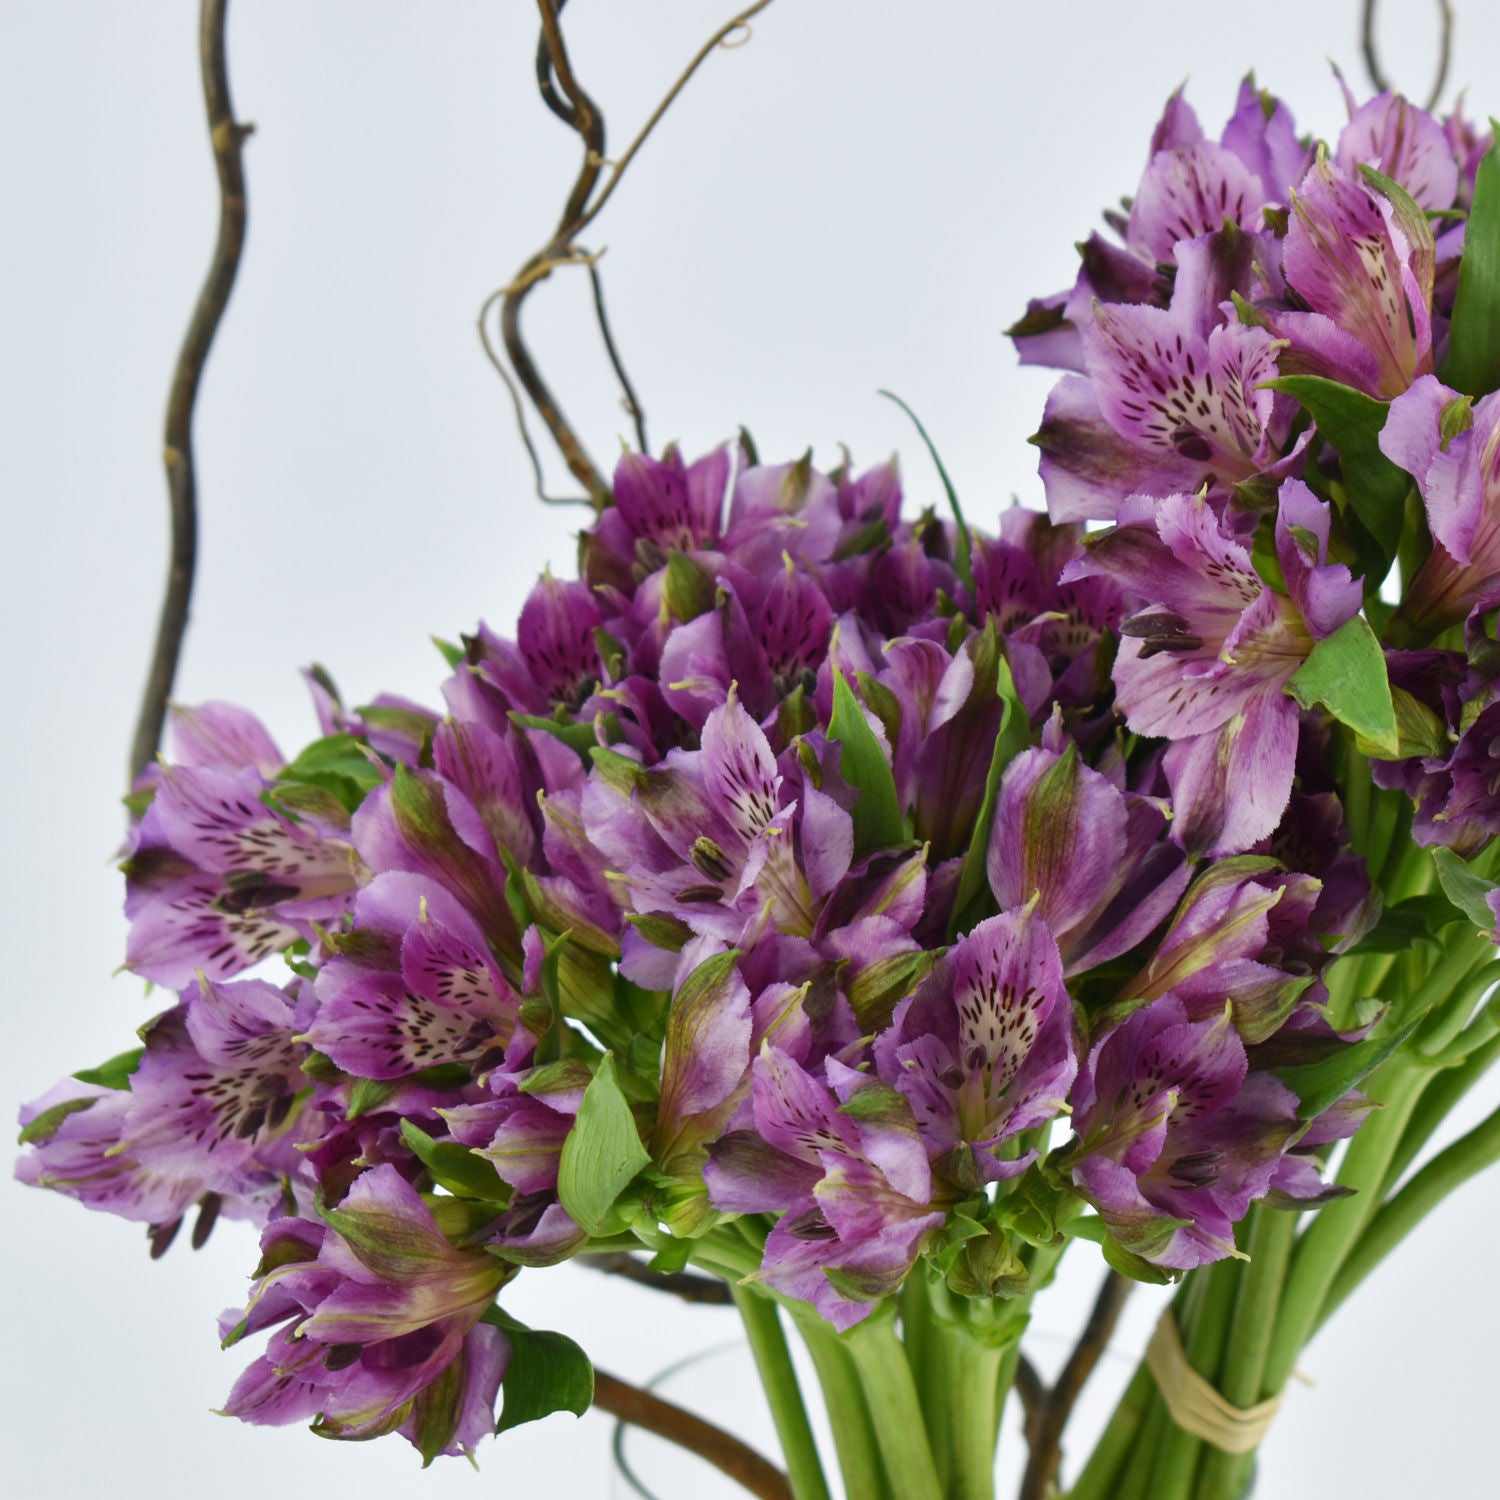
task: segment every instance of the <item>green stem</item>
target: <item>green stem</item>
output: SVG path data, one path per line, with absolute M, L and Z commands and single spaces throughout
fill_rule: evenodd
M 858 1373 L 874 1428 L 877 1446 L 893 1488 L 903 1500 L 945 1500 L 921 1415 L 921 1409 L 911 1369 L 888 1312 L 878 1311 L 840 1337 Z
M 1342 1266 L 1324 1300 L 1319 1319 L 1320 1326 L 1369 1273 L 1445 1197 L 1482 1170 L 1500 1159 L 1500 1110 L 1495 1111 L 1479 1125 L 1434 1157 L 1375 1215 Z
M 1190 1328 L 1178 1327 L 1190 1366 L 1206 1379 L 1214 1381 L 1223 1356 L 1244 1267 L 1235 1260 L 1223 1260 L 1196 1274 L 1207 1277 L 1207 1288 Z M 1196 1500 L 1191 1485 L 1204 1444 L 1170 1420 L 1156 1452 L 1148 1494 L 1155 1500 Z
M 831 1500 L 828 1488 L 776 1304 L 759 1293 L 734 1284 L 730 1291 L 738 1308 L 786 1460 L 787 1474 L 795 1500 Z
M 1324 1295 L 1379 1202 L 1375 1199 L 1427 1076 L 1399 1052 L 1378 1069 L 1371 1091 L 1385 1106 L 1355 1134 L 1338 1175 L 1339 1184 L 1355 1189 L 1353 1196 L 1324 1205 L 1295 1247 L 1264 1369 L 1264 1390 L 1274 1393 L 1282 1390 L 1303 1347 L 1314 1332 Z
M 1117 1479 L 1129 1457 L 1155 1390 L 1154 1381 L 1147 1367 L 1141 1363 L 1122 1397 L 1108 1425 L 1096 1444 L 1076 1482 L 1066 1493 L 1069 1500 L 1115 1500 Z
M 940 1328 L 947 1372 L 946 1386 L 951 1400 L 948 1444 L 950 1451 L 950 1473 L 943 1493 L 951 1500 L 994 1500 L 994 1478 L 996 1447 L 996 1413 L 1002 1360 L 1011 1346 L 989 1345 L 959 1327 Z
M 854 1363 L 833 1328 L 805 1303 L 788 1309 L 808 1350 L 819 1380 L 833 1433 L 847 1500 L 895 1500 L 879 1461 L 875 1430 Z
M 1248 1248 L 1251 1264 L 1243 1266 L 1216 1385 L 1226 1399 L 1242 1409 L 1261 1400 L 1265 1365 L 1283 1284 L 1295 1240 L 1297 1214 L 1262 1204 L 1252 1209 Z M 1241 1500 L 1254 1462 L 1253 1454 L 1231 1454 L 1216 1448 L 1205 1448 L 1193 1500 Z
M 950 1481 L 949 1465 L 952 1446 L 951 1410 L 943 1333 L 936 1319 L 928 1271 L 920 1262 L 908 1277 L 900 1293 L 902 1340 L 915 1379 L 924 1422 L 940 1479 L 946 1492 Z
M 1454 985 L 1451 997 L 1439 1006 L 1412 1038 L 1413 1049 L 1425 1060 L 1435 1059 L 1456 1039 L 1468 1024 L 1482 995 L 1500 978 L 1500 963 L 1493 962 L 1494 949 L 1487 935 L 1475 935 L 1483 947 Z
M 1486 1041 L 1472 1052 L 1464 1062 L 1438 1073 L 1423 1090 L 1397 1151 L 1393 1156 L 1387 1176 L 1387 1184 L 1394 1184 L 1406 1170 L 1450 1112 L 1500 1056 L 1500 1035 Z

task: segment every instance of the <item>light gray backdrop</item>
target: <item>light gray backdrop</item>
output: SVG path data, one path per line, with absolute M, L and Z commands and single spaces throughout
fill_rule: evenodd
M 903 453 L 913 502 L 938 498 L 929 466 L 900 415 L 873 392 L 892 385 L 926 417 L 974 518 L 991 518 L 1013 493 L 1040 504 L 1029 434 L 1050 377 L 1020 370 L 1000 332 L 1032 295 L 1063 287 L 1100 208 L 1134 187 L 1160 103 L 1185 78 L 1206 125 L 1217 132 L 1245 69 L 1289 98 L 1303 127 L 1336 132 L 1343 107 L 1325 58 L 1339 58 L 1361 89 L 1355 3 L 1077 0 L 1040 5 L 782 0 L 759 19 L 749 47 L 715 56 L 670 115 L 596 228 L 618 333 L 660 442 L 675 435 L 694 453 L 749 425 L 767 456 Z M 503 393 L 474 341 L 474 309 L 546 237 L 577 159 L 577 143 L 533 96 L 530 3 L 237 0 L 231 54 L 235 104 L 259 128 L 246 153 L 251 205 L 248 252 L 199 406 L 203 566 L 178 696 L 253 704 L 290 750 L 314 729 L 295 669 L 319 659 L 359 702 L 385 688 L 434 702 L 442 665 L 426 640 L 485 619 L 504 630 L 543 563 L 568 570 L 577 514 L 536 505 Z M 164 510 L 157 437 L 169 367 L 212 240 L 216 199 L 197 95 L 194 4 L 7 3 L 0 7 L 0 123 L 3 469 L 5 1031 L 0 1087 L 6 1113 L 68 1071 L 114 1054 L 154 1007 L 136 979 L 109 977 L 124 948 L 114 849 L 125 748 L 163 572 Z M 426 1475 L 400 1439 L 351 1447 L 211 1416 L 245 1357 L 216 1350 L 213 1315 L 242 1298 L 255 1250 L 244 1229 L 225 1225 L 206 1251 L 148 1264 L 140 1229 L 6 1182 L 0 1220 L 0 1489 L 7 1497 L 264 1496 L 279 1486 L 356 1485 L 365 1497 L 610 1494 L 609 1423 L 561 1416 L 490 1446 L 480 1475 L 446 1460 Z M 1260 1494 L 1271 1499 L 1488 1493 L 1493 1403 L 1495 1181 L 1483 1181 L 1422 1230 L 1304 1358 L 1316 1387 L 1292 1390 L 1266 1459 Z M 522 1277 L 509 1300 L 520 1317 L 579 1336 L 606 1367 L 643 1380 L 677 1357 L 734 1335 L 729 1321 L 565 1268 Z M 617 150 L 720 16 L 702 0 L 576 0 L 566 15 L 579 72 L 606 111 Z M 535 350 L 603 464 L 626 426 L 589 322 L 585 279 L 574 271 L 538 291 L 528 312 Z M 1461 0 L 1453 85 L 1472 84 L 1476 113 L 1500 109 L 1500 7 Z M 1402 85 L 1424 94 L 1434 53 L 1435 6 L 1390 0 L 1386 58 Z M 1097 1274 L 1084 1245 L 1039 1314 L 1037 1356 L 1057 1362 Z M 705 1370 L 688 1388 L 753 1428 L 760 1399 Z M 1129 1365 L 1111 1361 L 1080 1421 L 1097 1423 Z M 1120 1337 L 1125 1352 L 1140 1348 L 1158 1302 L 1142 1294 Z

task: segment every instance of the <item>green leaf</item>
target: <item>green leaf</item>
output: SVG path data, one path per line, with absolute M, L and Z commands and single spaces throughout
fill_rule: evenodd
M 1182 1272 L 1161 1267 L 1132 1252 L 1122 1245 L 1111 1235 L 1106 1234 L 1101 1241 L 1102 1256 L 1110 1267 L 1135 1281 L 1155 1285 L 1171 1284 L 1181 1278 Z M 1186 1221 L 1171 1221 L 1178 1224 Z
M 1496 928 L 1496 916 L 1485 899 L 1497 887 L 1477 873 L 1449 848 L 1438 846 L 1431 852 L 1441 887 L 1448 900 L 1478 928 L 1491 933 Z
M 279 774 L 278 781 L 302 783 L 321 788 L 338 798 L 347 810 L 354 811 L 381 779 L 380 771 L 371 761 L 363 741 L 351 734 L 335 734 L 315 741 L 302 750 Z
M 503 1403 L 496 1434 L 562 1410 L 581 1416 L 594 1401 L 594 1370 L 586 1354 L 576 1342 L 556 1332 L 532 1330 L 494 1306 L 482 1318 L 502 1330 L 510 1343 L 511 1354 L 502 1385 Z
M 436 636 L 429 637 L 450 668 L 456 671 L 464 662 L 466 658 L 466 653 L 463 647 Z
M 404 1087 L 413 1086 L 439 1090 L 457 1089 L 472 1080 L 472 1073 L 460 1063 L 439 1064 L 402 1078 L 391 1080 L 352 1078 L 347 1116 L 350 1121 L 380 1109 Z
M 663 603 L 674 619 L 680 622 L 688 622 L 707 612 L 715 606 L 715 579 L 685 553 L 673 551 L 668 556 L 662 588 Z
M 965 584 L 972 589 L 973 585 L 972 562 L 972 539 L 954 487 L 931 438 L 911 407 L 901 398 L 888 390 L 881 389 L 877 393 L 898 405 L 908 417 L 916 428 L 933 461 L 946 493 L 956 523 L 958 538 L 955 561 L 956 570 Z
M 499 1177 L 491 1163 L 470 1149 L 454 1141 L 439 1141 L 426 1134 L 410 1119 L 402 1118 L 401 1131 L 404 1142 L 427 1168 L 435 1183 L 458 1196 L 473 1198 L 492 1203 L 506 1203 L 510 1196 L 510 1189 Z
M 1500 388 L 1500 130 L 1495 142 L 1481 160 L 1460 263 L 1457 294 L 1443 379 L 1454 388 L 1476 397 Z
M 834 706 L 828 728 L 828 737 L 843 746 L 840 768 L 844 778 L 861 792 L 853 813 L 856 856 L 903 843 L 905 835 L 892 769 L 858 699 L 840 672 L 834 670 Z
M 592 749 L 598 745 L 598 738 L 593 722 L 556 719 L 512 711 L 509 715 L 510 721 L 519 727 L 547 733 L 586 759 Z
M 984 794 L 965 858 L 953 907 L 955 921 L 961 921 L 968 907 L 985 883 L 987 854 L 998 794 L 1005 769 L 1016 756 L 1029 745 L 1031 729 L 1028 715 L 1020 701 L 1008 663 L 1002 657 L 999 662 L 997 692 L 1001 702 L 1001 720 L 985 784 Z
M 1379 450 L 1378 437 L 1387 417 L 1388 404 L 1345 385 L 1312 375 L 1284 376 L 1266 383 L 1270 388 L 1291 394 L 1315 420 L 1319 434 L 1339 452 L 1344 489 L 1350 506 L 1380 548 L 1387 565 L 1395 558 L 1402 534 L 1410 477 Z M 1367 578 L 1367 586 L 1374 587 L 1380 578 Z
M 1316 643 L 1306 660 L 1288 682 L 1286 690 L 1305 709 L 1321 703 L 1333 717 L 1355 731 L 1362 753 L 1394 759 L 1400 751 L 1397 722 L 1384 655 L 1371 627 L 1362 616 L 1355 616 L 1331 635 Z
M 87 1084 L 119 1090 L 129 1090 L 130 1079 L 138 1067 L 146 1049 L 139 1047 L 122 1053 L 97 1067 L 78 1071 L 71 1075 L 76 1079 Z
M 610 1231 L 611 1209 L 623 1190 L 651 1158 L 642 1143 L 628 1103 L 618 1081 L 613 1054 L 606 1051 L 585 1093 L 574 1125 L 563 1144 L 559 1165 L 558 1190 L 563 1207 L 591 1235 L 602 1236 Z
M 1442 892 L 1432 892 L 1412 897 L 1385 908 L 1377 924 L 1349 953 L 1355 954 L 1408 952 L 1419 940 L 1433 937 L 1457 918 L 1452 904 Z

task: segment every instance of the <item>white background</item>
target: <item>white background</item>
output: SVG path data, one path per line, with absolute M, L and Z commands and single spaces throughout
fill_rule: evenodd
M 1032 296 L 1064 287 L 1101 206 L 1134 189 L 1161 101 L 1186 76 L 1206 127 L 1217 132 L 1246 68 L 1290 99 L 1301 127 L 1336 132 L 1343 106 L 1324 59 L 1336 57 L 1361 88 L 1355 3 L 1063 0 L 1041 5 L 783 0 L 759 18 L 749 47 L 714 57 L 665 122 L 596 228 L 617 334 L 647 406 L 654 444 L 676 435 L 693 454 L 748 425 L 769 459 L 848 442 L 864 463 L 902 448 L 912 502 L 938 498 L 926 460 L 876 386 L 894 386 L 925 416 L 973 518 L 989 521 L 1012 494 L 1041 503 L 1029 448 L 1050 376 L 1020 369 L 1000 332 Z M 199 593 L 177 696 L 256 706 L 289 751 L 315 731 L 295 669 L 322 660 L 357 703 L 386 688 L 434 703 L 442 668 L 427 633 L 454 636 L 482 616 L 507 633 L 530 580 L 546 561 L 566 573 L 579 514 L 536 504 L 504 396 L 474 341 L 474 310 L 548 234 L 577 160 L 577 143 L 532 93 L 533 8 L 523 1 L 240 0 L 230 22 L 237 114 L 259 126 L 246 151 L 251 227 L 242 274 L 207 372 L 197 431 L 203 522 Z M 199 110 L 194 4 L 8 3 L 0 5 L 3 580 L 6 983 L 0 1095 L 7 1113 L 69 1071 L 113 1055 L 153 1008 L 133 977 L 109 978 L 124 949 L 114 850 L 125 751 L 163 573 L 165 507 L 157 438 L 169 368 L 213 238 L 216 192 Z M 224 1225 L 206 1251 L 147 1263 L 141 1229 L 6 1182 L 0 1217 L 0 1491 L 7 1497 L 264 1496 L 279 1485 L 356 1484 L 364 1497 L 610 1494 L 609 1423 L 560 1416 L 489 1446 L 481 1475 L 446 1461 L 425 1475 L 399 1438 L 354 1447 L 213 1417 L 244 1357 L 216 1349 L 213 1316 L 242 1298 L 255 1250 L 246 1230 Z M 1303 1359 L 1317 1387 L 1293 1390 L 1264 1460 L 1261 1499 L 1492 1493 L 1495 1184 L 1482 1181 L 1418 1234 Z M 565 1268 L 522 1277 L 508 1301 L 520 1317 L 579 1336 L 605 1368 L 642 1381 L 682 1354 L 734 1337 L 733 1321 Z M 576 0 L 566 15 L 579 74 L 606 111 L 617 151 L 720 15 L 702 1 Z M 534 351 L 603 466 L 626 426 L 589 321 L 586 278 L 570 271 L 537 291 L 527 312 Z M 1454 86 L 1470 82 L 1475 113 L 1500 110 L 1500 7 L 1460 0 Z M 1399 81 L 1420 97 L 1431 73 L 1435 7 L 1392 0 L 1385 56 Z M 1085 1245 L 1038 1313 L 1035 1357 L 1055 1364 L 1096 1275 Z M 1101 1417 L 1155 1311 L 1142 1295 L 1079 1427 Z M 732 1385 L 716 1393 L 730 1419 L 754 1429 L 760 1396 Z M 709 1493 L 687 1467 L 675 1494 Z M 714 1396 L 707 1369 L 688 1399 Z

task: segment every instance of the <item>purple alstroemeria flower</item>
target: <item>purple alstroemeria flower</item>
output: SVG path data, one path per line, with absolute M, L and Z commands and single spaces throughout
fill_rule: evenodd
M 1295 1094 L 1267 1073 L 1247 1074 L 1247 1057 L 1226 1007 L 1218 1018 L 1190 1022 L 1182 1004 L 1168 996 L 1134 1013 L 1093 1047 L 1073 1089 L 1074 1126 L 1078 1139 L 1065 1156 L 1075 1186 L 1098 1210 L 1111 1235 L 1127 1249 L 1164 1268 L 1189 1269 L 1235 1253 L 1234 1229 L 1255 1199 L 1266 1196 L 1282 1154 L 1297 1127 Z
M 1095 303 L 1150 304 L 1164 308 L 1170 297 L 1174 264 L 1180 264 L 1182 242 L 1220 231 L 1227 219 L 1238 230 L 1253 232 L 1262 228 L 1265 208 L 1286 206 L 1290 189 L 1306 172 L 1309 156 L 1286 107 L 1247 78 L 1241 82 L 1235 110 L 1218 143 L 1207 141 L 1196 116 L 1179 90 L 1171 96 L 1152 137 L 1148 167 L 1132 199 L 1129 216 L 1105 215 L 1124 240 L 1123 249 L 1094 234 L 1080 248 L 1083 266 L 1072 291 L 1031 303 L 1026 318 L 1011 331 L 1022 361 L 1083 372 L 1086 358 L 1080 332 L 1089 323 Z M 1247 293 L 1248 282 L 1234 288 Z
M 879 1074 L 908 1100 L 934 1169 L 964 1192 L 1019 1174 L 1036 1158 L 1035 1150 L 1003 1157 L 1000 1153 L 1013 1138 L 1056 1117 L 1064 1108 L 1077 1068 L 1071 1010 L 1057 943 L 1033 904 L 981 922 L 950 950 L 915 995 L 897 1008 L 892 1026 L 873 1044 Z
M 1440 121 L 1396 92 L 1384 91 L 1359 106 L 1340 75 L 1350 118 L 1337 140 L 1334 163 L 1352 176 L 1363 163 L 1374 167 L 1405 190 L 1424 211 L 1437 212 L 1454 206 L 1461 175 L 1454 141 Z
M 1064 577 L 1106 572 L 1148 604 L 1121 625 L 1123 638 L 1114 669 L 1118 704 L 1133 732 L 1170 739 L 1165 765 L 1174 800 L 1173 837 L 1190 851 L 1225 856 L 1245 850 L 1275 829 L 1291 793 L 1298 734 L 1298 706 L 1283 690 L 1316 643 L 1355 615 L 1361 606 L 1362 586 L 1343 565 L 1328 563 L 1329 511 L 1300 481 L 1287 480 L 1279 492 L 1275 545 L 1288 593 L 1276 593 L 1260 579 L 1243 544 L 1225 534 L 1203 497 L 1130 498 L 1116 527 L 1088 539 L 1086 558 L 1072 564 Z
M 1399 395 L 1433 367 L 1432 308 L 1436 260 L 1433 236 L 1425 215 L 1407 198 L 1388 196 L 1324 156 L 1309 171 L 1294 199 L 1291 223 L 1282 248 L 1281 267 L 1285 281 L 1301 302 L 1294 310 L 1258 309 L 1252 316 L 1288 346 L 1278 359 L 1283 372 L 1317 374 L 1386 399 Z
M 1189 871 L 1181 849 L 1169 841 L 1165 807 L 1159 800 L 1122 792 L 1102 774 L 1081 763 L 1077 746 L 1065 740 L 1057 717 L 1046 728 L 1043 746 L 1020 753 L 1006 770 L 997 801 L 986 862 L 990 888 L 1003 911 L 1034 902 L 1060 947 L 1066 974 L 1078 973 L 1129 951 L 1165 919 L 1187 883 Z
M 1300 446 L 1283 455 L 1296 405 L 1264 385 L 1277 376 L 1280 345 L 1267 329 L 1226 320 L 1223 310 L 1231 293 L 1248 287 L 1254 246 L 1246 235 L 1227 229 L 1178 244 L 1176 277 L 1170 307 L 1098 303 L 1081 330 L 1087 375 L 1066 377 L 1052 390 L 1037 437 L 1049 512 L 1055 522 L 1116 518 L 1120 503 L 1133 492 L 1195 491 L 1206 484 L 1217 501 L 1236 485 L 1263 476 L 1274 483 L 1300 463 Z
M 242 1319 L 229 1315 L 226 1343 L 279 1323 L 264 1354 L 236 1382 L 223 1411 L 254 1424 L 279 1425 L 311 1418 L 322 1436 L 357 1440 L 399 1430 L 427 1457 L 468 1452 L 494 1427 L 494 1402 L 509 1359 L 509 1344 L 499 1329 L 479 1321 L 512 1271 L 483 1250 L 456 1250 L 434 1216 L 444 1205 L 429 1205 L 390 1165 L 362 1173 L 338 1207 L 325 1212 L 328 1227 L 304 1220 L 275 1220 L 264 1233 L 262 1269 Z
M 515 1028 L 520 999 L 498 966 L 477 923 L 461 903 L 434 881 L 402 871 L 378 875 L 355 899 L 353 932 L 334 941 L 334 954 L 318 973 L 315 989 L 319 1007 L 304 1039 L 349 1074 L 370 1079 L 397 1079 L 443 1063 L 474 1061 L 507 1044 Z
M 932 1181 L 927 1155 L 907 1101 L 899 1092 L 831 1058 L 824 1063 L 826 1084 L 768 1043 L 753 1063 L 751 1091 L 754 1131 L 733 1131 L 712 1145 L 705 1178 L 713 1205 L 730 1213 L 781 1213 L 767 1241 L 759 1277 L 778 1291 L 809 1302 L 841 1331 L 866 1318 L 876 1300 L 896 1289 L 912 1267 L 926 1237 L 943 1223 L 944 1214 L 931 1208 Z
M 296 1040 L 298 1008 L 293 995 L 257 979 L 216 984 L 202 976 L 175 1007 L 142 1028 L 145 1050 L 124 1089 L 98 1088 L 68 1080 L 22 1113 L 22 1125 L 32 1128 L 33 1152 L 18 1163 L 17 1176 L 24 1182 L 58 1191 L 87 1205 L 169 1230 L 192 1204 L 211 1195 L 217 1212 L 264 1221 L 289 1188 L 303 1198 L 311 1195 L 311 1174 L 299 1146 L 319 1125 L 307 1096 L 313 1081 L 301 1071 L 306 1049 Z
M 221 980 L 314 933 L 312 924 L 333 922 L 345 909 L 363 873 L 349 840 L 348 817 L 335 800 L 292 816 L 264 800 L 282 763 L 270 736 L 253 716 L 215 704 L 177 712 L 175 738 L 187 757 L 179 764 L 163 764 L 155 777 L 153 797 L 133 831 L 123 867 L 127 877 L 126 913 L 132 919 L 125 965 L 152 982 L 179 989 L 191 984 L 199 969 Z
M 1208 867 L 1194 880 L 1162 938 L 1141 971 L 1119 989 L 1122 1002 L 1144 1004 L 1170 993 L 1191 1021 L 1218 1015 L 1228 1000 L 1235 1029 L 1247 1044 L 1262 1041 L 1276 1032 L 1314 976 L 1297 964 L 1290 973 L 1269 960 L 1282 956 L 1272 934 L 1272 917 L 1284 903 L 1295 914 L 1288 926 L 1304 927 L 1320 892 L 1320 882 L 1307 875 L 1284 872 L 1272 859 L 1243 855 Z
M 1500 601 L 1500 393 L 1492 393 L 1475 401 L 1443 385 L 1435 376 L 1425 375 L 1394 401 L 1379 439 L 1382 452 L 1416 479 L 1436 546 L 1407 589 L 1399 619 L 1411 630 L 1432 634 Z

